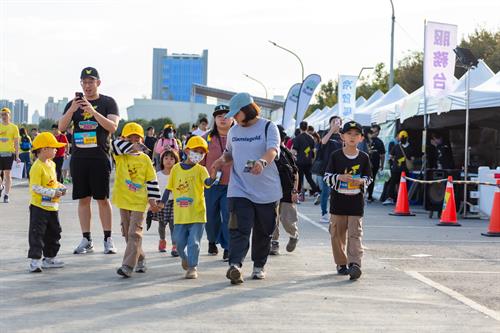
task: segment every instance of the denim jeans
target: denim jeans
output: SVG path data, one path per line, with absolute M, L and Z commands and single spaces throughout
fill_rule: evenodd
M 206 223 L 192 223 L 188 224 L 174 224 L 174 239 L 177 245 L 177 249 L 181 258 L 187 260 L 189 268 L 197 267 L 198 263 L 199 256 L 200 250 L 200 242 L 203 234 L 204 224 Z
M 214 243 L 219 243 L 223 249 L 228 250 L 229 248 L 229 229 L 228 227 L 229 215 L 227 193 L 228 185 L 215 185 L 210 188 L 205 190 L 206 211 L 207 215 L 207 222 L 205 226 L 208 241 Z
M 321 176 L 318 176 L 318 183 L 320 184 L 321 190 L 320 202 L 321 208 L 321 214 L 323 215 L 328 214 L 328 203 L 330 192 L 330 188 Z
M 31 166 L 30 155 L 30 153 L 28 152 L 21 152 L 19 156 L 20 160 L 24 163 L 23 178 L 29 178 L 29 174 Z

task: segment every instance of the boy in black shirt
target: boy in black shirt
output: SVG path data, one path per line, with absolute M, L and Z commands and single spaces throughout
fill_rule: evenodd
M 363 253 L 363 248 L 361 243 L 362 233 L 362 219 L 364 212 L 364 193 L 366 188 L 372 180 L 370 159 L 367 154 L 358 150 L 357 145 L 363 140 L 362 126 L 354 121 L 350 121 L 345 124 L 342 131 L 342 137 L 345 147 L 331 154 L 329 163 L 326 169 L 324 180 L 332 188 L 330 200 L 330 229 L 332 249 L 338 273 L 342 275 L 349 274 L 352 281 L 361 277 L 361 261 Z M 346 241 L 347 243 L 347 254 L 346 251 Z

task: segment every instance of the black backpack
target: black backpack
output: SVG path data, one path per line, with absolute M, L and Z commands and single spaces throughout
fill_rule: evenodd
M 276 165 L 278 170 L 282 187 L 283 192 L 286 193 L 291 192 L 293 189 L 295 181 L 295 177 L 298 170 L 294 161 L 292 153 L 285 147 L 280 146 L 280 153 L 279 158 L 275 160 Z

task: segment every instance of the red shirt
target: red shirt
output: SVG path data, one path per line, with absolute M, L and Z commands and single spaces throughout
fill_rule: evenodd
M 56 136 L 55 136 L 58 142 L 64 143 L 68 144 L 67 136 L 61 133 L 60 133 Z M 56 157 L 64 157 L 66 148 L 68 146 L 64 146 L 66 147 L 58 148 L 56 153 Z

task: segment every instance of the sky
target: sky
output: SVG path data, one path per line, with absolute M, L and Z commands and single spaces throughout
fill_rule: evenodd
M 357 75 L 362 67 L 369 67 L 381 62 L 390 64 L 391 0 L 326 1 L 216 0 L 163 1 L 159 0 L 0 0 L 0 99 L 24 99 L 30 106 L 30 116 L 37 109 L 43 115 L 44 105 L 49 95 L 59 99 L 73 96 L 75 91 L 80 91 L 79 76 L 82 67 L 93 66 L 98 69 L 102 81 L 100 93 L 115 97 L 123 116 L 135 98 L 151 97 L 153 48 L 167 48 L 170 53 L 201 53 L 203 49 L 208 49 L 208 86 L 235 91 L 246 91 L 253 95 L 264 96 L 264 89 L 257 83 L 245 77 L 244 73 L 262 81 L 271 95 L 286 95 L 290 86 L 301 80 L 300 63 L 290 54 L 270 44 L 271 40 L 297 53 L 303 61 L 306 74 L 318 73 L 324 82 L 337 78 L 339 74 Z M 458 39 L 468 35 L 480 26 L 494 32 L 500 30 L 500 0 L 427 0 L 413 1 L 393 0 L 395 9 L 395 64 L 412 50 L 423 51 L 424 20 L 458 24 Z

